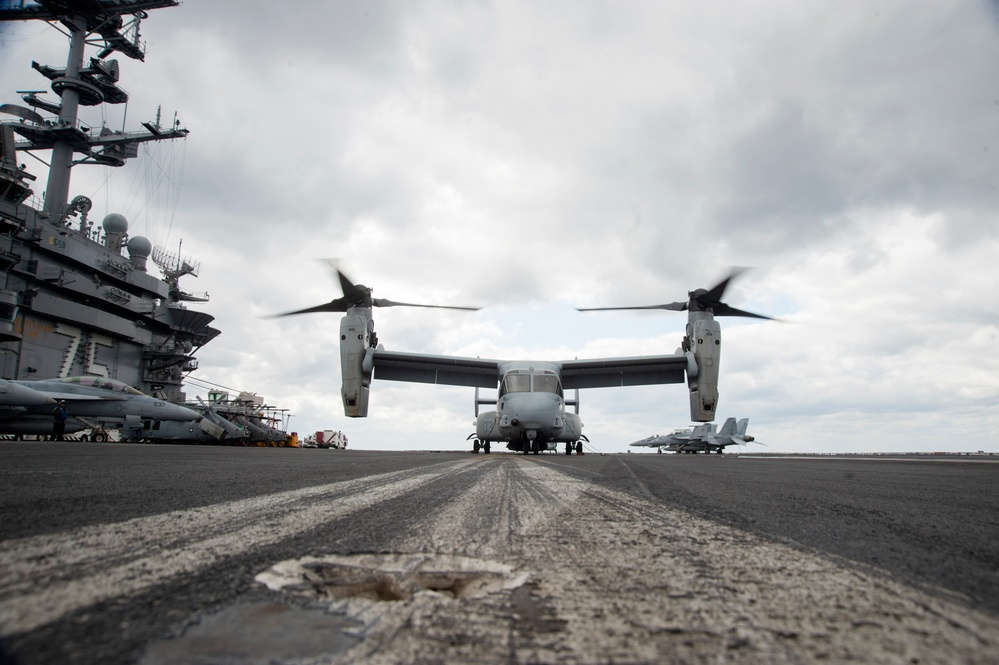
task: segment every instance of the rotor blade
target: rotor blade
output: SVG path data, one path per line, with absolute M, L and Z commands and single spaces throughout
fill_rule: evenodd
M 303 309 L 291 311 L 265 317 L 271 319 L 300 314 L 324 312 L 346 312 L 352 303 L 346 298 L 338 298 L 327 303 Z
M 586 308 L 576 308 L 579 312 L 592 311 L 608 311 L 631 310 L 662 310 L 681 311 L 686 310 L 688 306 L 687 302 L 673 302 L 673 303 L 645 306 L 608 307 Z
M 705 302 L 720 302 L 731 280 L 732 280 L 748 269 L 741 267 L 734 267 L 726 278 L 704 293 L 698 299 L 703 298 Z
M 712 308 L 714 316 L 728 316 L 754 318 L 768 320 L 778 320 L 773 317 L 771 317 L 746 311 L 731 307 L 723 303 L 719 303 Z
M 355 284 L 343 273 L 339 270 L 336 270 L 344 297 L 355 302 L 363 301 L 365 298 L 370 297 L 371 290 L 367 287 Z
M 434 308 L 472 311 L 477 311 L 482 308 L 473 307 L 455 306 L 431 305 L 400 302 L 380 298 L 372 299 L 373 306 L 380 307 L 404 306 L 411 307 Z
M 352 307 L 386 307 L 399 306 L 476 311 L 481 308 L 460 306 L 431 305 L 402 302 L 379 298 L 372 298 L 372 293 L 370 288 L 362 284 L 356 284 L 340 270 L 338 259 L 323 259 L 322 261 L 335 273 L 340 284 L 343 296 L 321 305 L 280 314 L 266 318 L 274 318 L 299 314 L 323 312 L 345 312 Z
M 355 302 L 370 294 L 370 289 L 362 285 L 356 284 L 339 269 L 339 260 L 326 258 L 322 260 L 336 275 L 340 285 L 344 297 Z

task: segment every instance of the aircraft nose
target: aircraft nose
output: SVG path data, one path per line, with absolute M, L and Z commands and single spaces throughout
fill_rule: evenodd
M 42 406 L 55 403 L 55 400 L 49 396 L 27 387 L 4 380 L 0 384 L 0 404 L 22 406 Z
M 558 415 L 558 401 L 556 395 L 551 395 L 549 400 L 547 394 L 539 393 L 526 393 L 521 398 L 508 404 L 512 413 L 512 423 L 516 426 L 532 429 L 546 427 L 552 424 Z
M 183 421 L 199 420 L 203 415 L 189 408 L 179 405 L 167 403 L 162 408 L 162 414 L 158 418 L 162 420 Z

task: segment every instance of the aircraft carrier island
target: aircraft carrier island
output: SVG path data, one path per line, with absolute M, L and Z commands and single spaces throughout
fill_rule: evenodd
M 4 380 L 27 381 L 72 377 L 92 377 L 121 382 L 153 397 L 178 404 L 185 402 L 183 378 L 198 367 L 195 353 L 221 333 L 211 326 L 214 316 L 188 306 L 207 302 L 207 297 L 182 290 L 180 278 L 198 275 L 199 263 L 151 243 L 146 237 L 130 234 L 127 218 L 111 210 L 98 219 L 92 216 L 92 201 L 83 195 L 70 198 L 71 173 L 75 166 L 99 165 L 119 167 L 137 155 L 141 143 L 185 139 L 189 132 L 175 120 L 162 125 L 159 114 L 137 131 L 115 130 L 103 122 L 91 124 L 80 119 L 80 108 L 125 104 L 130 97 L 119 85 L 119 57 L 143 61 L 146 53 L 138 27 L 151 10 L 179 5 L 176 0 L 149 0 L 130 2 L 43 2 L 13 2 L 0 7 L 0 21 L 44 20 L 69 36 L 69 52 L 65 65 L 30 63 L 52 90 L 19 90 L 23 104 L 0 104 L 0 271 L 0 375 Z M 254 399 L 232 400 L 217 392 L 218 404 L 202 407 L 201 427 L 188 422 L 164 439 L 286 441 L 286 437 Z M 0 422 L 0 434 L 34 433 L 18 424 L 19 404 L 8 404 Z M 21 160 L 26 154 L 44 164 L 49 161 L 43 201 L 36 195 L 36 178 Z M 155 438 L 148 433 L 159 425 L 132 419 L 122 430 L 130 438 Z

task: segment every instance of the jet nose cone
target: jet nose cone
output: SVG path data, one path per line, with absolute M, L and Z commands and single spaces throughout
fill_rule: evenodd
M 186 421 L 199 420 L 203 415 L 189 408 L 179 405 L 168 403 L 162 407 L 162 411 L 159 419 L 163 420 L 180 421 Z
M 0 380 L 0 405 L 19 406 L 42 406 L 56 403 L 56 401 L 51 397 L 33 389 L 5 380 Z

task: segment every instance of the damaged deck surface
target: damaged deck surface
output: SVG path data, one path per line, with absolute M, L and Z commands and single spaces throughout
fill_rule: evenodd
M 647 455 L 530 456 L 68 444 L 0 444 L 3 518 L 0 548 L 0 625 L 5 659 L 18 663 L 430 663 L 877 662 L 997 662 L 999 654 L 999 465 Z

